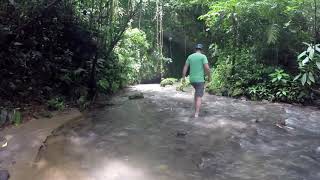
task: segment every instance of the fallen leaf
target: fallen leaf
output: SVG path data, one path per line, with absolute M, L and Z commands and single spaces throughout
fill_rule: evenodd
M 0 147 L 4 148 L 8 146 L 8 142 L 7 142 Z

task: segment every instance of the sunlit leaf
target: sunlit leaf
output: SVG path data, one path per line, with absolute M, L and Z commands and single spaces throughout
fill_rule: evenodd
M 8 146 L 8 142 L 6 142 L 0 147 L 4 148 Z
M 307 81 L 307 74 L 305 74 L 307 73 L 303 74 L 302 79 L 301 78 L 302 85 L 305 85 Z
M 309 71 L 309 76 L 308 76 L 310 81 L 314 83 L 315 83 L 315 79 L 313 74 L 310 72 Z
M 315 50 L 319 53 L 320 53 L 320 44 L 318 44 L 315 46 Z
M 304 65 L 309 62 L 309 56 L 308 56 L 302 61 L 302 65 Z
M 320 70 L 320 61 L 316 62 L 316 64 L 319 70 Z
M 302 43 L 310 47 L 311 45 L 311 44 L 304 42 Z
M 300 59 L 305 56 L 306 56 L 307 52 L 305 51 L 299 55 L 298 58 L 299 59 Z
M 277 24 L 274 24 L 270 25 L 270 26 L 267 31 L 267 39 L 268 37 L 267 43 L 270 44 L 275 44 L 278 40 L 280 32 L 279 27 Z
M 293 81 L 294 81 L 298 80 L 301 76 L 301 74 L 300 74 L 296 76 Z
M 310 85 L 313 83 L 309 80 L 307 80 L 307 84 Z
M 313 60 L 314 54 L 315 54 L 315 50 L 316 49 L 312 48 L 311 49 L 309 52 L 309 59 L 312 60 Z

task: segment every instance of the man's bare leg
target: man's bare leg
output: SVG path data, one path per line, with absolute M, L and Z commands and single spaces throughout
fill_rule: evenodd
M 198 117 L 199 115 L 199 114 L 201 106 L 202 97 L 196 97 L 195 95 L 195 115 L 194 115 L 196 119 Z

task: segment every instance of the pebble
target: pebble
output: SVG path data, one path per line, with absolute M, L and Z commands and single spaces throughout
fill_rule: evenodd
M 185 137 L 187 134 L 187 132 L 182 131 L 178 131 L 176 135 L 178 137 Z
M 254 123 L 258 123 L 261 122 L 257 119 L 252 119 L 251 122 Z

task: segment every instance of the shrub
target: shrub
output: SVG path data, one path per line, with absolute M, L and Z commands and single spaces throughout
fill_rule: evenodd
M 265 99 L 270 101 L 293 102 L 302 102 L 309 98 L 307 95 L 310 94 L 307 89 L 303 87 L 300 83 L 293 81 L 293 77 L 284 70 L 280 68 L 275 68 L 271 66 L 267 66 L 257 62 L 257 61 L 249 50 L 241 50 L 237 53 L 236 57 L 228 56 L 224 52 L 218 59 L 216 68 L 212 74 L 212 82 L 209 84 L 208 89 L 209 93 L 219 95 L 235 97 L 246 96 L 250 99 L 255 100 L 261 100 Z M 231 61 L 232 58 L 236 58 L 233 65 Z
M 208 89 L 209 93 L 220 95 L 226 95 L 235 97 L 245 95 L 246 89 L 254 84 L 257 84 L 265 81 L 268 77 L 269 73 L 274 68 L 268 67 L 257 62 L 257 61 L 249 50 L 240 50 L 236 57 L 223 55 L 218 58 L 218 64 L 216 68 L 212 74 L 212 82 L 209 84 Z M 230 63 L 232 58 L 236 58 L 235 62 L 234 64 Z
M 189 78 L 189 76 L 187 77 L 186 78 L 184 82 L 181 78 L 180 83 L 180 85 L 175 89 L 178 91 L 183 91 L 181 92 L 186 91 L 184 89 L 191 85 Z
M 177 82 L 178 82 L 178 80 L 174 78 L 165 78 L 167 79 L 163 79 L 160 84 L 161 87 L 164 87 L 168 85 L 172 85 Z
M 59 97 L 51 99 L 47 102 L 48 105 L 48 109 L 51 110 L 56 110 L 60 111 L 65 109 L 65 103 L 63 99 Z

